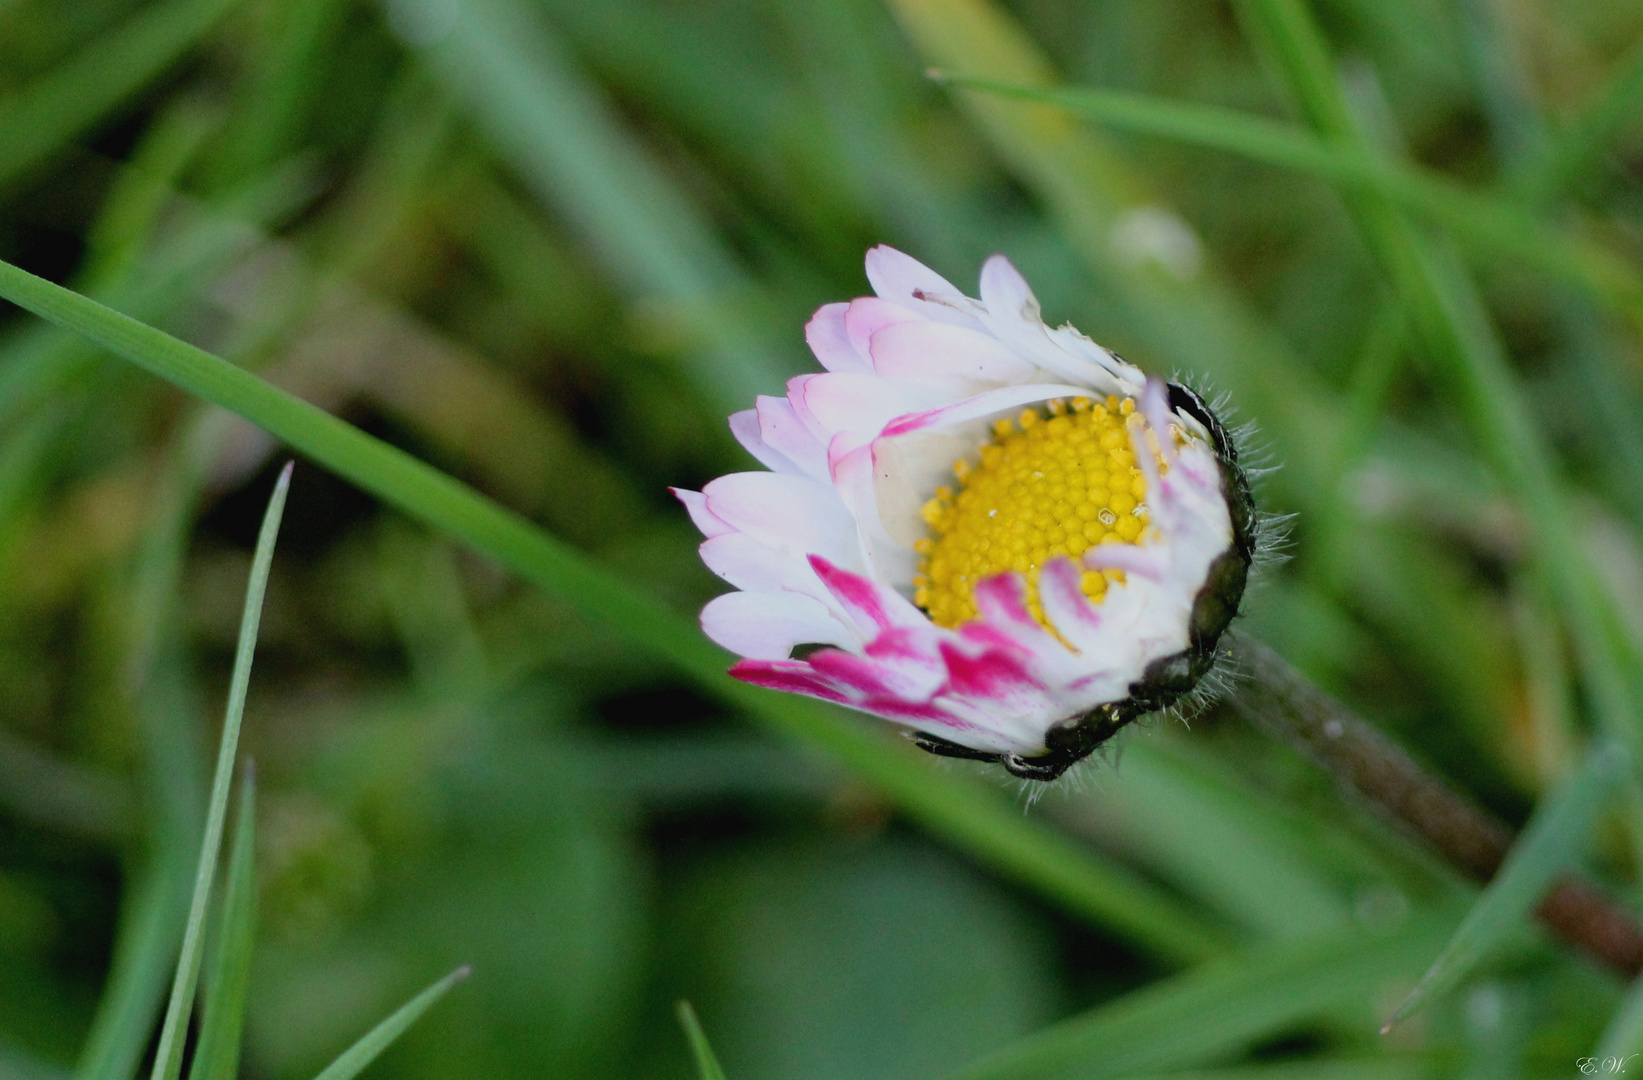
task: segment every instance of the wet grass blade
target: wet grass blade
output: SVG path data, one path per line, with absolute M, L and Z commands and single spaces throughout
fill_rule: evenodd
M 719 1063 L 693 1008 L 688 1001 L 680 1000 L 676 1006 L 676 1013 L 689 1041 L 698 1072 L 700 1080 L 726 1080 L 725 1074 Z
M 1425 1002 L 1457 985 L 1492 949 L 1522 927 L 1535 905 L 1586 847 L 1600 811 L 1626 773 L 1627 754 L 1617 746 L 1605 742 L 1590 753 L 1582 768 L 1565 784 L 1548 796 L 1535 812 L 1500 869 L 1416 987 L 1397 1008 L 1382 1031 L 1387 1031 L 1417 1011 Z
M 467 544 L 594 618 L 604 620 L 639 646 L 670 661 L 707 692 L 785 735 L 827 753 L 897 802 L 909 816 L 1000 872 L 1174 962 L 1202 959 L 1230 946 L 1227 934 L 1175 898 L 1127 868 L 1026 817 L 999 795 L 954 773 L 939 771 L 890 730 L 804 699 L 753 688 L 725 677 L 729 656 L 702 636 L 697 626 L 529 522 L 447 475 L 213 355 L 8 264 L 0 263 L 0 296 L 82 334 L 188 392 L 243 416 L 324 466 L 441 532 Z
M 189 914 L 180 955 L 151 1076 L 153 1080 L 177 1080 L 200 969 L 205 919 L 218 863 L 239 736 L 266 586 L 279 527 L 289 488 L 292 466 L 288 464 L 277 481 L 264 517 L 253 558 L 230 683 L 229 694 Z
M 330 1064 L 317 1076 L 315 1080 L 350 1080 L 369 1065 L 434 1004 L 452 988 L 471 974 L 471 968 L 464 966 L 454 971 L 423 991 L 379 1024 Z
M 189 1066 L 189 1080 L 232 1080 L 237 1074 L 256 926 L 255 843 L 255 772 L 249 761 L 242 773 L 236 825 L 216 937 L 209 967 L 205 973 L 201 1023 L 195 1052 Z
M 236 0 L 174 0 L 145 10 L 101 35 L 98 39 L 30 85 L 0 100 L 0 187 L 18 179 L 115 108 L 165 70 L 202 37 Z
M 1577 285 L 1643 324 L 1643 280 L 1624 260 L 1606 248 L 1550 228 L 1510 201 L 1475 193 L 1436 174 L 1369 154 L 1350 145 L 1333 145 L 1289 124 L 1227 108 L 1168 100 L 1158 96 L 1092 88 L 1041 88 L 943 72 L 938 78 L 959 87 L 1056 106 L 1109 126 L 1233 153 L 1250 159 L 1300 172 L 1352 189 L 1370 191 L 1417 213 L 1479 246 Z

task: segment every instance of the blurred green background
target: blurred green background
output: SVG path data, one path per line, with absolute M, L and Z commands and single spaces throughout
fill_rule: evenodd
M 1262 505 L 1296 515 L 1288 561 L 1261 580 L 1243 625 L 1512 823 L 1572 768 L 1590 730 L 1555 586 L 1529 556 L 1534 524 L 1336 193 L 1316 179 L 1181 142 L 1099 129 L 1043 108 L 939 87 L 925 68 L 1143 92 L 1294 118 L 1273 41 L 1217 0 L 391 0 L 0 0 L 0 256 L 206 347 L 465 479 L 689 615 L 721 588 L 695 559 L 697 536 L 666 490 L 750 466 L 723 419 L 810 366 L 800 328 L 814 307 L 864 293 L 863 251 L 890 242 L 972 290 L 983 257 L 1004 251 L 1034 283 L 1052 323 L 1067 320 L 1149 370 L 1228 392 L 1275 464 Z M 1334 790 L 1304 762 L 1219 712 L 1149 724 L 1026 810 L 1170 895 L 1270 969 L 1264 982 L 1191 989 L 1176 957 L 998 876 L 819 754 L 759 732 L 608 631 L 310 465 L 299 464 L 273 575 L 244 737 L 261 775 L 259 936 L 243 1076 L 308 1076 L 414 990 L 461 962 L 477 968 L 369 1076 L 692 1076 L 672 1002 L 689 997 L 734 1080 L 935 1080 L 1002 1051 L 989 1076 L 1213 1076 L 1530 1078 L 1572 1075 L 1622 999 L 1620 980 L 1528 929 L 1458 989 L 1385 1039 L 1373 1031 L 1444 939 L 1410 929 L 1476 894 L 1473 886 Z M 269 438 L 10 308 L 0 336 L 0 1078 L 131 1075 L 143 1046 L 116 1047 L 110 1001 L 157 1010 L 169 978 L 130 943 L 179 933 L 251 545 L 282 452 Z M 1556 230 L 1578 230 L 1634 263 L 1643 238 L 1643 113 L 1636 0 L 1319 0 L 1345 102 L 1381 151 L 1445 174 Z M 1643 420 L 1638 332 L 1576 281 L 1500 251 L 1466 248 L 1484 306 L 1564 476 L 1570 523 L 1637 642 L 1643 640 Z M 1076 1061 L 1040 1070 L 1009 1048 L 1075 1015 L 1108 1025 Z M 1308 968 L 1284 950 L 1345 935 L 1410 960 L 1388 975 L 1349 958 Z M 1615 822 L 1597 836 L 1587 867 L 1635 907 L 1638 868 Z M 1024 792 L 983 769 L 930 760 L 930 770 L 972 774 L 1024 808 Z M 1234 1006 L 1265 1018 L 1219 1033 Z

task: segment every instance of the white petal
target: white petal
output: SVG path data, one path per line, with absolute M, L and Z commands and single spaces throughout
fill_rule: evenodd
M 749 472 L 725 475 L 711 482 L 703 489 L 707 508 L 715 518 L 770 547 L 798 552 L 822 553 L 845 566 L 858 561 L 855 522 L 831 487 L 805 477 L 771 473 Z
M 814 436 L 797 414 L 791 401 L 785 398 L 761 396 L 757 399 L 756 412 L 760 440 L 795 464 L 797 470 L 817 480 L 827 480 L 826 446 Z
M 987 313 L 986 326 L 1004 342 L 1040 366 L 1063 378 L 1096 390 L 1100 394 L 1129 393 L 1107 369 L 1083 356 L 1069 352 L 1052 339 L 1043 322 L 1040 305 L 1024 278 L 1004 256 L 995 254 L 985 262 L 981 277 L 981 297 Z
M 885 377 L 944 389 L 957 388 L 960 394 L 970 394 L 1004 384 L 1032 382 L 1038 369 L 993 336 L 949 324 L 923 321 L 892 324 L 872 333 L 869 346 L 875 372 Z
M 878 297 L 903 306 L 933 320 L 967 326 L 977 326 L 977 321 L 967 310 L 973 306 L 956 286 L 912 257 L 885 245 L 880 245 L 869 250 L 866 256 L 866 274 Z
M 785 659 L 799 644 L 831 644 L 847 649 L 860 649 L 859 639 L 835 619 L 822 604 L 808 597 L 794 594 L 733 592 L 715 598 L 701 612 L 701 625 L 708 637 L 725 648 L 742 656 L 757 659 Z
M 693 522 L 703 535 L 710 538 L 733 531 L 733 527 L 718 517 L 708 508 L 706 496 L 702 493 L 678 488 L 669 488 L 671 492 L 684 504 Z
M 759 420 L 756 411 L 749 409 L 732 414 L 729 419 L 729 426 L 734 436 L 743 447 L 763 465 L 775 472 L 795 474 L 802 474 L 802 470 L 787 456 L 769 445 L 761 436 Z
M 872 335 L 888 327 L 901 323 L 923 324 L 929 321 L 900 305 L 875 297 L 867 297 L 851 301 L 844 315 L 844 323 L 847 339 L 854 350 L 860 355 L 868 359 L 867 369 L 872 370 L 870 347 Z
M 802 399 L 807 412 L 831 437 L 839 433 L 854 435 L 853 445 L 861 445 L 877 436 L 889 422 L 905 414 L 922 412 L 943 404 L 947 396 L 929 389 L 891 381 L 877 376 L 846 373 L 830 373 L 809 378 L 802 386 Z

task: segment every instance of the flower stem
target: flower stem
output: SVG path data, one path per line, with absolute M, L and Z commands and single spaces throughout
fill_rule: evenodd
M 1486 882 L 1497 872 L 1515 838 L 1512 829 L 1420 765 L 1397 743 L 1319 689 L 1268 646 L 1241 634 L 1230 648 L 1245 676 L 1228 702 L 1235 712 L 1273 737 L 1295 748 L 1388 820 L 1427 845 L 1470 878 Z M 1623 975 L 1634 977 L 1643 971 L 1643 928 L 1588 880 L 1572 874 L 1563 878 L 1535 909 L 1539 919 L 1561 939 Z

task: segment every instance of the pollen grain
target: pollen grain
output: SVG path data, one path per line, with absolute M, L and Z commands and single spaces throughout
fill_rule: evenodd
M 1037 589 L 1040 569 L 1056 556 L 1078 557 L 1096 543 L 1138 543 L 1148 526 L 1145 479 L 1135 460 L 1125 423 L 1135 409 L 1134 400 L 1109 397 L 1103 403 L 1086 398 L 1049 402 L 1043 413 L 1029 407 L 1016 418 L 995 421 L 991 440 L 980 448 L 979 461 L 960 460 L 953 469 L 957 490 L 943 485 L 921 509 L 932 535 L 914 545 L 920 557 L 914 600 L 938 625 L 953 627 L 978 617 L 973 591 L 977 582 L 1006 571 L 1020 572 L 1026 577 L 1029 611 L 1048 627 Z M 1112 580 L 1123 580 L 1120 571 L 1085 571 L 1081 584 L 1086 596 L 1099 603 Z

